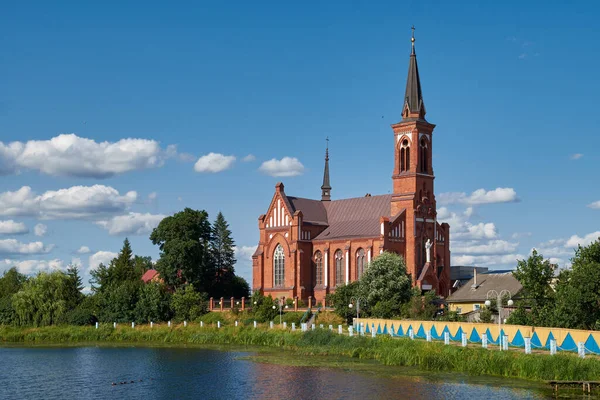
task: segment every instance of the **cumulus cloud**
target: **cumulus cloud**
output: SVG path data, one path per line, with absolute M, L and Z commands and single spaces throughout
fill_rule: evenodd
M 480 223 L 473 225 L 467 222 L 465 224 L 466 232 L 457 232 L 453 235 L 455 238 L 468 239 L 493 239 L 497 237 L 497 232 L 496 227 L 494 223 Z
M 599 201 L 593 202 L 588 205 L 589 208 L 596 209 L 600 209 L 600 199 Z
M 94 218 L 121 212 L 128 208 L 137 198 L 137 192 L 131 191 L 122 196 L 115 188 L 102 185 L 94 185 L 92 186 L 76 186 L 55 191 L 48 191 L 40 195 L 36 195 L 29 186 L 25 186 L 14 192 L 9 191 L 0 193 L 0 215 L 7 216 L 29 216 L 44 219 L 69 219 Z
M 222 154 L 216 153 L 210 153 L 200 157 L 197 161 L 194 166 L 194 171 L 202 173 L 217 173 L 231 168 L 236 160 L 236 157 L 232 155 L 228 156 Z
M 252 256 L 256 250 L 257 246 L 255 245 L 253 246 L 236 246 L 234 250 L 236 259 L 239 261 L 243 260 L 247 261 L 251 261 L 252 260 Z
M 163 165 L 165 160 L 176 155 L 176 146 L 170 146 L 163 150 L 157 141 L 144 139 L 122 139 L 116 142 L 97 142 L 92 139 L 82 138 L 74 134 L 62 134 L 48 140 L 33 140 L 25 142 L 0 143 L 0 174 L 11 174 L 16 173 L 21 169 L 28 169 L 55 176 L 96 178 L 100 179 L 131 171 L 159 167 Z
M 116 216 L 108 220 L 102 220 L 95 223 L 108 231 L 110 235 L 137 235 L 148 234 L 167 216 L 160 214 L 155 215 L 148 213 L 145 214 L 132 212 L 126 215 Z
M 24 234 L 29 232 L 28 228 L 26 227 L 24 223 L 18 222 L 13 221 L 15 220 L 5 220 L 0 222 L 0 234 Z
M 15 239 L 5 239 L 0 241 L 0 254 L 5 255 L 19 255 L 44 254 L 50 252 L 54 246 L 52 245 L 45 245 L 39 241 L 35 242 L 25 243 L 19 241 Z
M 574 153 L 576 154 L 572 154 L 570 158 L 573 160 L 578 160 L 583 157 L 583 154 L 579 153 Z
M 597 232 L 590 233 L 582 237 L 577 235 L 573 235 L 568 239 L 566 241 L 565 246 L 575 248 L 579 245 L 583 246 L 587 246 L 593 242 L 600 239 L 600 231 L 595 231 Z
M 107 251 L 99 251 L 89 256 L 88 268 L 88 272 L 97 269 L 100 264 L 104 264 L 104 265 L 108 266 L 111 261 L 118 256 L 118 253 Z
M 19 260 L 5 259 L 0 261 L 0 271 L 7 270 L 15 266 L 19 272 L 28 275 L 32 275 L 39 272 L 48 272 L 56 270 L 66 270 L 66 263 L 62 260 L 58 259 L 46 260 Z
M 253 154 L 249 154 L 243 158 L 242 161 L 245 162 L 251 162 L 256 160 L 256 158 Z
M 478 241 L 474 241 L 463 243 L 462 242 L 457 246 L 452 248 L 452 251 L 461 254 L 475 254 L 498 255 L 516 252 L 519 243 L 513 243 L 503 240 L 491 240 L 486 243 L 481 243 Z
M 507 254 L 503 255 L 464 255 L 452 256 L 452 261 L 453 265 L 471 265 L 496 268 L 503 267 L 514 269 L 518 260 L 527 258 L 520 254 Z
M 81 254 L 87 254 L 91 252 L 90 248 L 87 246 L 81 246 L 76 252 L 76 253 Z
M 475 205 L 500 203 L 517 202 L 519 201 L 516 192 L 513 188 L 495 188 L 497 189 L 487 191 L 484 189 L 479 189 L 473 192 L 469 195 L 463 192 L 459 192 L 441 193 L 437 198 L 439 204 L 458 204 Z
M 259 169 L 263 173 L 275 177 L 288 177 L 297 176 L 303 174 L 304 170 L 304 166 L 297 158 L 289 157 L 283 157 L 280 161 L 274 158 L 268 161 L 263 162 Z
M 473 207 L 467 207 L 463 213 L 450 212 L 445 206 L 438 209 L 437 217 L 440 222 L 447 222 L 451 227 L 452 232 L 451 239 L 458 239 L 462 240 L 473 239 L 495 239 L 498 235 L 497 229 L 494 223 L 488 222 L 482 222 L 475 224 L 470 222 L 469 219 L 475 215 Z
M 47 227 L 45 224 L 39 223 L 34 226 L 34 233 L 35 235 L 40 237 L 44 236 L 47 232 Z

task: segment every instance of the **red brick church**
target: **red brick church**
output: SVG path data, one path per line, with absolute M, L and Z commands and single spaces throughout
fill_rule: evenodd
M 316 200 L 286 195 L 283 183 L 277 183 L 274 195 L 266 213 L 259 217 L 260 240 L 253 258 L 253 289 L 274 297 L 299 298 L 306 301 L 310 295 L 317 302 L 322 302 L 327 294 L 334 292 L 337 287 L 359 279 L 373 258 L 385 251 L 395 252 L 403 256 L 414 285 L 425 291 L 432 290 L 443 297 L 448 296 L 450 287 L 450 229 L 448 223 L 438 223 L 434 190 L 434 173 L 432 165 L 433 125 L 425 119 L 426 112 L 421 89 L 413 36 L 401 121 L 392 125 L 393 137 L 394 167 L 392 177 L 393 194 L 332 200 L 329 176 L 329 154 L 326 150 L 321 200 Z

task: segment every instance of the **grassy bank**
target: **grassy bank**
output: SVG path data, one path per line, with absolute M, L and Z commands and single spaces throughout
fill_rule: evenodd
M 116 329 L 106 325 L 97 330 L 93 327 L 56 326 L 41 328 L 26 328 L 0 327 L 0 343 L 44 344 L 79 343 L 123 343 L 200 345 L 204 344 L 223 345 L 245 345 L 275 347 L 294 351 L 302 355 L 338 355 L 377 360 L 386 365 L 412 366 L 429 371 L 453 371 L 471 374 L 511 377 L 535 380 L 600 380 L 600 360 L 595 358 L 581 359 L 573 355 L 549 355 L 502 352 L 477 348 L 465 348 L 399 338 L 380 337 L 376 338 L 345 336 L 319 329 L 305 333 L 262 328 L 242 327 L 236 328 L 231 326 L 220 328 L 192 326 L 161 327 L 120 327 Z

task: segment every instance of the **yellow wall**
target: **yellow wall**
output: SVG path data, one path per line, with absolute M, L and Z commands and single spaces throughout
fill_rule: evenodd
M 426 332 L 435 326 L 436 331 L 439 335 L 447 326 L 451 336 L 455 336 L 460 328 L 469 335 L 470 335 L 474 327 L 480 336 L 489 329 L 493 340 L 496 342 L 499 328 L 498 324 L 434 321 L 391 320 L 380 319 L 362 318 L 357 320 L 357 323 L 363 323 L 369 326 L 381 327 L 381 331 L 386 325 L 388 332 L 393 324 L 396 333 L 401 325 L 405 336 L 411 326 L 416 336 L 421 324 Z M 532 336 L 535 331 L 543 346 L 546 342 L 551 331 L 559 346 L 563 343 L 567 334 L 570 334 L 575 343 L 580 342 L 585 342 L 591 334 L 596 343 L 600 344 L 600 331 L 592 331 L 569 329 L 524 326 L 516 325 L 508 325 L 502 324 L 501 328 L 509 338 L 509 342 L 513 340 L 519 330 L 523 338 Z

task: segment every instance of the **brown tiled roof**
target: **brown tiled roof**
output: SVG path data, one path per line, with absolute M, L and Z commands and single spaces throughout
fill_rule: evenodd
M 317 200 L 287 196 L 287 200 L 288 199 L 293 209 L 292 213 L 299 210 L 303 212 L 303 221 L 315 223 L 320 224 L 327 224 L 328 220 L 327 212 L 324 205 L 321 201 Z
M 326 240 L 342 238 L 363 237 L 372 237 L 379 236 L 380 232 L 380 217 L 390 217 L 391 201 L 392 195 L 381 195 L 374 196 L 336 200 L 323 203 L 327 217 L 328 227 L 313 240 Z
M 447 298 L 447 303 L 454 303 L 478 301 L 483 302 L 487 299 L 487 295 L 490 290 L 494 290 L 499 293 L 503 290 L 509 290 L 513 298 L 517 297 L 522 288 L 521 283 L 513 276 L 512 272 L 495 273 L 492 272 L 484 274 L 477 274 L 477 287 L 473 289 L 474 277 Z M 490 299 L 495 300 L 495 293 Z

